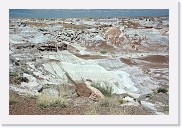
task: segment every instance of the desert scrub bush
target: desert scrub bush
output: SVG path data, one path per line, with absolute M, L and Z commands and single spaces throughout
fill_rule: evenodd
M 124 102 L 124 100 L 123 99 L 119 99 L 118 102 L 119 104 L 123 104 Z
M 84 112 L 84 115 L 123 115 L 123 109 L 117 105 L 120 105 L 116 102 L 118 101 L 116 101 L 111 98 L 107 98 L 105 99 L 99 100 L 99 102 L 94 104 L 95 105 L 93 105 L 88 109 L 86 109 L 88 110 Z
M 118 104 L 114 99 L 110 98 L 105 98 L 103 99 L 102 99 L 97 103 L 99 107 L 113 107 L 118 106 Z
M 157 92 L 160 93 L 160 92 L 163 93 L 167 93 L 169 91 L 167 89 L 163 88 L 161 88 L 161 87 L 157 89 Z
M 164 112 L 165 111 L 169 111 L 169 107 L 170 106 L 166 105 L 164 106 L 163 107 Z
M 102 86 L 98 83 L 95 83 L 91 84 L 91 86 L 97 89 L 105 96 L 106 96 L 110 97 L 112 95 L 113 91 L 112 87 L 108 86 L 106 87 Z
M 17 102 L 18 101 L 17 94 L 11 90 L 9 90 L 9 104 L 11 105 Z
M 64 99 L 63 98 L 63 97 L 56 95 L 49 95 L 45 93 L 43 93 L 39 95 L 38 94 L 37 101 L 38 106 L 43 107 L 41 108 L 54 107 L 66 107 L 66 104 Z
M 148 94 L 147 93 L 146 98 L 150 98 L 152 95 L 153 94 Z
M 101 107 L 110 107 L 112 105 L 108 99 L 103 99 L 99 101 L 98 105 Z
M 101 54 L 106 54 L 108 52 L 104 51 L 100 51 Z
M 77 49 L 74 51 L 79 52 L 81 51 Z

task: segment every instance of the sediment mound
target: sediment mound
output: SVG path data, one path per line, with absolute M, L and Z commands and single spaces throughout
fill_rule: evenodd
M 138 59 L 147 61 L 155 63 L 169 63 L 169 56 L 157 55 L 150 55 L 145 57 L 139 58 Z

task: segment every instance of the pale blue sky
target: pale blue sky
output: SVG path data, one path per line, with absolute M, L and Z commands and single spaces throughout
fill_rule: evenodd
M 80 18 L 91 17 L 95 18 L 104 17 L 113 17 L 132 16 L 169 16 L 169 10 L 167 9 L 10 9 L 9 12 L 9 16 L 12 17 L 17 17 L 36 18 L 74 18 L 72 17 Z

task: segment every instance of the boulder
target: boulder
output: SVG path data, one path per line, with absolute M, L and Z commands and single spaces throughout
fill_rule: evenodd
M 79 97 L 80 96 L 89 97 L 92 93 L 91 89 L 89 88 L 88 87 L 85 83 L 78 83 L 76 87 L 76 91 Z
M 87 81 L 87 84 L 86 82 L 84 83 L 78 83 L 76 87 L 76 91 L 79 97 L 80 96 L 89 97 L 91 99 L 95 101 L 99 101 L 97 100 L 102 99 L 104 98 L 104 95 L 97 89 L 91 86 L 90 85 Z

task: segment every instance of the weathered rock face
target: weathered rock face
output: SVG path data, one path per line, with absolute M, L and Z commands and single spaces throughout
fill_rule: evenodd
M 114 45 L 119 45 L 121 43 L 120 40 L 120 36 L 121 32 L 119 28 L 117 27 L 112 27 L 114 28 L 110 28 L 105 34 L 105 38 Z
M 62 51 L 63 50 L 67 50 L 67 44 L 61 43 L 63 44 L 59 44 L 55 42 L 52 43 L 44 44 L 43 44 L 37 48 L 39 51 L 53 51 L 57 52 L 58 50 Z
M 22 79 L 18 86 L 12 85 L 14 86 L 10 86 L 11 89 L 17 92 L 22 95 L 26 95 L 28 94 L 32 95 L 36 95 L 40 92 L 39 91 L 42 87 L 43 86 L 38 83 L 36 78 L 31 75 L 25 74 L 23 74 L 23 78 L 27 81 L 22 81 Z

